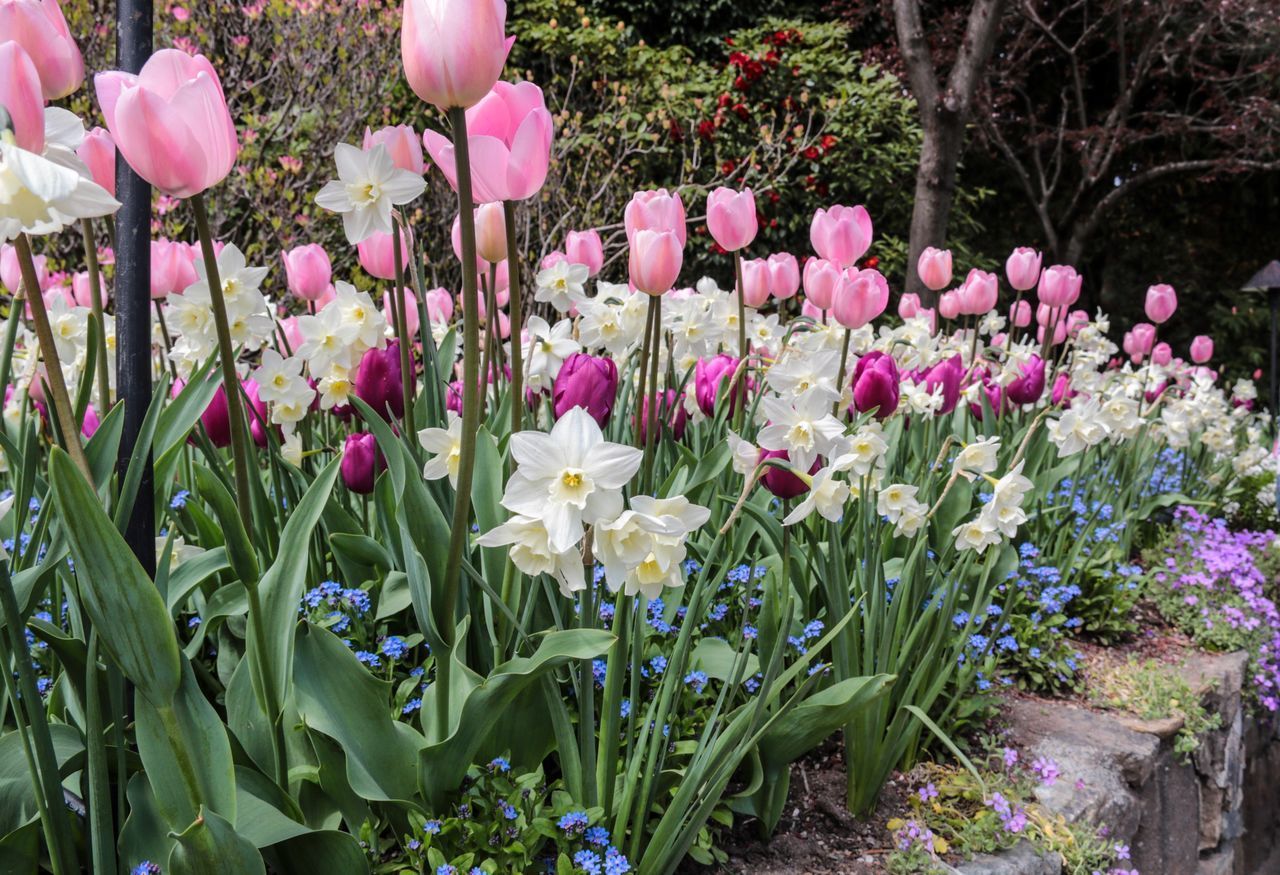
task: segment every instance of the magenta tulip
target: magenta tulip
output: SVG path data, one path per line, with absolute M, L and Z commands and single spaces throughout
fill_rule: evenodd
M 923 383 L 928 391 L 936 392 L 940 387 L 943 401 L 938 415 L 945 415 L 953 412 L 960 398 L 960 386 L 964 373 L 964 367 L 958 354 L 934 365 L 916 377 L 916 383 Z
M 853 266 L 869 249 L 873 234 L 872 221 L 866 209 L 860 205 L 855 207 L 834 206 L 827 210 L 818 209 L 811 223 L 811 241 L 814 249 L 820 258 L 834 262 L 842 269 Z
M 332 272 L 330 259 L 325 249 L 320 244 L 307 244 L 282 253 L 281 257 L 285 268 L 288 288 L 293 295 L 301 300 L 315 302 L 325 294 L 331 286 Z
M 68 96 L 80 87 L 84 79 L 83 59 L 60 8 L 58 0 L 4 0 L 0 5 L 0 39 L 17 43 L 33 61 L 38 74 L 44 100 L 56 100 Z
M 799 289 L 801 280 L 799 264 L 795 256 L 788 253 L 777 253 L 769 256 L 768 261 L 770 278 L 769 283 L 770 295 L 779 300 L 785 300 L 794 296 Z
M 504 0 L 404 0 L 401 42 L 403 67 L 410 86 L 421 99 L 443 110 L 457 107 L 468 108 L 480 102 L 499 79 L 514 39 L 506 36 L 506 5 Z
M 836 263 L 822 259 L 810 259 L 806 264 L 804 270 L 804 288 L 808 302 L 818 309 L 824 311 L 831 308 L 837 286 L 841 283 L 843 276 L 842 270 Z
M 367 152 L 379 145 L 384 146 L 393 163 L 397 168 L 421 175 L 425 173 L 426 167 L 423 154 L 422 143 L 412 125 L 388 126 L 375 131 L 366 126 L 362 148 Z
M 398 341 L 390 343 L 385 349 L 371 349 L 365 352 L 358 366 L 354 383 L 355 394 L 383 418 L 401 418 L 404 414 L 404 406 Z
M 582 407 L 603 428 L 607 424 L 615 402 L 618 383 L 618 368 L 612 359 L 577 353 L 566 358 L 554 382 L 553 401 L 556 418 L 562 417 L 573 407 Z
M 19 43 L 9 40 L 0 43 L 0 105 L 8 110 L 16 144 L 19 148 L 36 153 L 44 152 L 45 141 L 44 99 L 39 74 L 33 60 Z M 0 4 L 0 9 L 7 8 Z
M 1147 291 L 1145 302 L 1145 312 L 1149 320 L 1157 325 L 1167 322 L 1177 309 L 1177 296 L 1173 287 L 1166 284 L 1158 284 L 1150 287 Z
M 968 274 L 963 284 L 958 290 L 961 312 L 967 315 L 984 315 L 994 308 L 998 300 L 998 279 L 994 273 L 973 269 Z
M 152 241 L 150 248 L 150 286 L 152 299 L 162 299 L 171 294 L 179 294 L 199 280 L 192 258 L 191 248 L 185 244 L 161 238 Z
M 715 416 L 717 401 L 721 393 L 729 390 L 728 381 L 732 379 L 739 365 L 739 359 L 727 354 L 721 354 L 708 359 L 699 359 L 695 366 L 695 397 L 699 408 L 707 417 Z M 733 414 L 740 399 L 744 399 L 746 387 L 744 380 L 740 379 L 736 390 L 729 399 L 729 414 Z
M 942 290 L 951 282 L 953 269 L 952 254 L 949 250 L 943 250 L 928 246 L 920 255 L 917 265 L 917 271 L 920 278 L 926 287 L 936 292 Z
M 513 83 L 497 82 L 490 93 L 467 113 L 473 182 L 473 200 L 477 204 L 528 199 L 541 190 L 548 173 L 554 125 L 540 89 L 531 82 Z M 455 145 L 440 133 L 429 130 L 422 136 L 428 152 L 456 192 L 457 185 Z
M 1209 336 L 1201 335 L 1195 337 L 1191 345 L 1190 354 L 1193 362 L 1202 365 L 1207 363 L 1213 358 L 1214 350 L 1214 342 Z
M 638 230 L 630 240 L 630 251 L 629 270 L 631 282 L 638 290 L 653 296 L 664 295 L 672 289 L 679 275 L 683 261 L 683 245 L 676 231 Z
M 116 189 L 116 150 L 114 142 L 106 128 L 96 127 L 87 133 L 83 142 L 77 150 L 77 155 L 89 169 L 93 181 L 114 197 Z
M 707 205 L 707 220 L 708 228 L 715 242 L 727 252 L 736 252 L 750 245 L 758 233 L 758 221 L 754 194 L 749 188 L 739 192 L 722 186 L 710 193 Z
M 905 320 L 915 318 L 921 311 L 921 304 L 919 296 L 914 293 L 906 293 L 901 296 L 898 307 L 898 313 L 901 318 Z
M 223 180 L 232 169 L 239 150 L 236 132 L 216 71 L 203 55 L 192 56 L 175 49 L 164 49 L 154 53 L 137 76 L 119 71 L 99 73 L 95 78 L 96 93 L 109 130 L 119 150 L 131 167 L 153 186 L 171 197 L 186 198 L 203 192 Z
M 1070 307 L 1079 297 L 1083 280 L 1073 267 L 1057 265 L 1044 269 L 1038 282 L 1038 297 L 1040 302 L 1046 306 L 1055 309 Z
M 656 414 L 658 424 L 661 430 L 668 430 L 674 440 L 681 440 L 687 427 L 688 413 L 684 406 L 677 398 L 675 390 L 669 389 L 660 394 L 659 408 Z M 647 439 L 647 430 L 650 414 L 650 397 L 646 396 L 641 402 L 640 421 L 634 426 L 638 429 L 639 442 L 643 444 Z
M 685 209 L 679 194 L 669 194 L 665 188 L 660 190 L 636 192 L 627 206 L 624 215 L 624 221 L 627 237 L 630 242 L 640 230 L 667 231 L 674 232 L 682 248 L 687 242 L 687 223 Z
M 836 288 L 831 310 L 836 321 L 846 329 L 857 330 L 868 324 L 883 313 L 888 304 L 889 292 L 887 281 L 879 271 L 872 269 L 858 271 L 851 268 L 845 271 L 843 280 Z
M 1036 287 L 1040 277 L 1042 261 L 1042 257 L 1040 253 L 1030 247 L 1019 247 L 1014 250 L 1006 261 L 1006 275 L 1012 287 L 1017 291 L 1024 292 Z
M 566 259 L 571 263 L 586 266 L 591 277 L 598 275 L 604 264 L 604 257 L 603 246 L 599 233 L 594 230 L 580 232 L 571 230 L 566 236 L 564 254 Z
M 1071 388 L 1070 377 L 1068 373 L 1061 373 L 1055 380 L 1051 397 L 1051 403 L 1055 406 L 1069 407 L 1071 399 L 1078 394 Z
M 892 357 L 877 350 L 869 353 L 860 358 L 854 370 L 852 381 L 854 406 L 859 413 L 875 411 L 876 419 L 885 419 L 895 412 L 900 403 L 900 376 L 896 363 Z
M 761 476 L 761 482 L 768 491 L 778 498 L 785 500 L 795 498 L 809 491 L 809 486 L 801 479 L 789 470 L 774 466 L 766 466 Z M 761 451 L 759 458 L 759 463 L 772 459 L 779 459 L 786 462 L 790 461 L 789 453 L 783 450 Z M 810 476 L 820 470 L 820 461 L 815 461 L 809 472 Z
M 345 486 L 350 491 L 359 494 L 369 494 L 373 492 L 377 473 L 386 466 L 373 434 L 365 432 L 358 432 L 348 435 L 344 443 L 340 472 Z
M 1032 404 L 1038 401 L 1043 394 L 1046 383 L 1046 366 L 1044 360 L 1037 355 L 1032 355 L 1029 361 L 1021 366 L 1021 375 L 1010 382 L 1006 389 L 1006 394 L 1010 402 L 1016 405 Z
M 764 259 L 743 260 L 741 264 L 744 302 L 747 306 L 758 309 L 768 301 L 770 294 L 770 283 L 771 277 L 768 262 Z

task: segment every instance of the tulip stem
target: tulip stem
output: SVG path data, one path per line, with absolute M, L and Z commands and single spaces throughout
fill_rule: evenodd
M 515 203 L 508 201 L 503 203 L 505 220 L 508 257 L 511 354 L 511 379 L 509 388 L 511 408 L 511 434 L 522 430 L 523 398 L 522 301 L 520 258 L 516 227 Z
M 102 292 L 104 291 L 97 254 L 96 240 L 91 219 L 80 219 L 91 291 L 91 310 L 100 328 L 99 341 L 96 351 L 99 413 L 103 417 L 111 409 L 110 382 L 109 378 L 105 323 Z
M 462 558 L 470 529 L 471 493 L 475 459 L 475 437 L 480 425 L 481 392 L 478 388 L 479 344 L 478 288 L 476 264 L 476 240 L 467 123 L 464 108 L 455 107 L 448 110 L 455 144 L 462 258 L 464 343 L 463 354 L 463 411 L 457 481 L 446 567 L 437 620 L 439 632 L 448 649 L 437 661 L 437 683 L 445 682 L 444 693 L 438 697 L 440 712 L 437 716 L 440 740 L 447 737 L 449 728 L 448 699 L 448 673 L 455 643 L 455 615 L 460 583 Z
M 740 362 L 746 362 L 748 353 L 747 346 L 745 292 L 741 250 L 735 250 L 734 255 L 735 274 L 737 293 L 738 325 L 738 345 Z M 745 414 L 745 403 L 738 405 L 734 415 L 735 430 L 741 431 L 743 418 Z M 736 391 L 737 385 L 731 385 L 731 391 Z
M 403 419 L 406 436 L 411 439 L 416 436 L 413 408 L 415 377 L 412 353 L 412 339 L 408 330 L 407 299 L 405 285 L 404 254 L 402 250 L 401 231 L 402 225 L 393 217 L 393 253 L 396 288 L 394 294 L 396 305 L 395 314 L 398 321 L 396 328 L 400 342 L 399 355 L 400 361 L 402 397 L 404 410 Z
M 247 431 L 243 397 L 236 368 L 235 353 L 231 339 L 225 301 L 203 193 L 199 193 L 190 197 L 201 246 L 217 338 L 221 368 L 227 403 L 237 502 L 246 530 L 252 531 L 252 504 L 248 461 L 250 457 L 246 441 Z
M 840 395 L 833 405 L 832 415 L 838 418 L 841 399 L 843 398 L 844 382 L 847 370 L 847 361 L 851 340 L 851 330 L 846 328 L 844 332 L 840 362 L 838 372 L 838 378 L 835 385 L 836 390 Z
M 646 416 L 643 463 L 642 492 L 647 493 L 653 491 L 653 457 L 655 449 L 656 414 L 658 403 L 659 366 L 661 357 L 660 352 L 662 336 L 661 296 L 650 296 L 649 307 L 652 336 L 646 342 L 649 348 L 648 355 L 649 372 L 647 390 L 645 386 L 645 375 L 641 375 L 642 401 L 637 409 L 640 415 Z M 647 396 L 649 400 L 647 412 L 642 399 Z
M 62 433 L 62 442 L 88 483 L 93 484 L 94 480 L 80 440 L 80 427 L 76 422 L 48 317 L 28 239 L 25 234 L 19 234 L 14 242 L 27 299 L 30 303 L 33 322 L 39 345 L 41 357 L 46 365 L 46 376 L 59 429 Z

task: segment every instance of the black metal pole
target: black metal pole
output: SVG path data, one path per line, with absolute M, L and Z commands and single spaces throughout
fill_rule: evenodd
M 137 438 L 152 397 L 151 368 L 150 251 L 151 187 L 137 176 L 121 156 L 117 160 L 117 199 L 123 204 L 116 218 L 116 268 L 117 394 L 124 407 L 123 435 L 118 456 L 118 468 L 122 479 L 137 450 Z M 136 74 L 153 52 L 153 0 L 119 0 L 117 8 L 117 65 L 119 69 Z M 150 576 L 155 572 L 155 516 L 153 496 L 153 471 L 150 447 L 144 447 L 145 467 L 138 494 L 124 537 Z

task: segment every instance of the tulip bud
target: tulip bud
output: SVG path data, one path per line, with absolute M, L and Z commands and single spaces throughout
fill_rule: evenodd
M 638 230 L 630 240 L 630 252 L 629 269 L 631 282 L 638 290 L 653 296 L 664 295 L 672 289 L 679 275 L 683 261 L 683 243 L 675 231 Z
M 687 240 L 687 221 L 684 207 L 680 196 L 669 194 L 664 188 L 654 191 L 644 191 L 635 193 L 625 209 L 624 222 L 629 243 L 640 230 L 675 232 L 682 249 Z
M 483 204 L 475 210 L 476 247 L 478 256 L 489 263 L 496 264 L 507 259 L 507 244 L 504 205 L 496 202 Z
M 739 192 L 722 186 L 709 194 L 707 222 L 709 231 L 718 245 L 728 252 L 734 252 L 749 246 L 758 233 L 758 220 L 753 192 L 749 188 Z
M 923 383 L 928 391 L 934 393 L 941 387 L 943 402 L 937 414 L 946 415 L 953 411 L 958 403 L 960 394 L 960 384 L 964 374 L 964 367 L 958 354 L 932 366 L 917 377 L 916 382 Z
M 40 77 L 34 61 L 19 43 L 11 41 L 0 41 L 0 105 L 8 111 L 15 141 L 19 148 L 38 154 L 44 151 L 45 136 L 44 100 Z M 7 8 L 10 4 L 2 4 L 0 10 Z M 9 40 L 6 34 L 0 39 Z
M 770 292 L 770 275 L 768 262 L 762 258 L 761 259 L 743 260 L 741 265 L 742 273 L 744 303 L 748 306 L 757 309 L 763 306 L 768 300 Z
M 603 246 L 599 233 L 594 230 L 580 232 L 572 231 L 567 234 L 564 255 L 572 263 L 587 266 L 591 277 L 598 275 L 604 264 L 604 257 Z
M 89 308 L 93 307 L 92 290 L 89 272 L 77 272 L 72 279 L 72 286 L 74 302 L 77 306 Z M 99 276 L 98 299 L 103 307 L 107 307 L 108 295 L 101 276 Z
M 943 250 L 928 246 L 921 254 L 917 266 L 918 275 L 926 287 L 936 292 L 942 290 L 952 281 L 952 253 L 948 250 Z
M 386 466 L 378 447 L 376 439 L 370 432 L 356 432 L 347 436 L 344 446 L 340 470 L 343 481 L 349 491 L 359 494 L 371 494 L 374 489 L 377 472 Z
M 811 259 L 806 264 L 804 270 L 804 288 L 808 302 L 818 309 L 823 311 L 831 309 L 836 288 L 843 278 L 842 270 L 834 263 L 823 259 Z
M 192 249 L 185 244 L 161 238 L 152 241 L 150 247 L 150 282 L 151 296 L 153 300 L 163 299 L 170 294 L 180 294 L 199 280 L 192 258 Z
M 411 289 L 404 289 L 406 328 L 409 337 L 413 337 L 417 334 L 420 324 L 419 308 L 416 296 Z M 383 312 L 389 326 L 394 328 L 395 324 L 394 313 L 395 301 L 393 300 L 394 290 L 388 290 L 383 293 Z
M 329 290 L 332 276 L 331 260 L 324 248 L 318 244 L 307 244 L 282 253 L 288 288 L 300 300 L 315 302 Z M 365 243 L 371 242 L 372 238 L 360 244 L 362 260 Z
M 954 290 L 943 293 L 939 298 L 938 303 L 938 312 L 944 319 L 953 320 L 961 314 L 963 308 L 960 294 L 958 290 Z
M 669 389 L 660 393 L 656 421 L 660 429 L 669 429 L 673 439 L 679 441 L 683 436 L 687 425 L 688 413 L 683 404 L 678 401 L 675 390 Z M 650 416 L 650 397 L 646 396 L 641 402 L 639 422 L 635 424 L 641 445 L 647 441 L 647 429 Z
M 1030 247 L 1019 247 L 1012 252 L 1006 262 L 1006 275 L 1012 287 L 1018 291 L 1027 291 L 1036 287 L 1040 277 L 1042 258 L 1040 253 Z
M 994 308 L 998 300 L 998 279 L 993 273 L 972 269 L 958 292 L 962 313 L 969 315 L 984 315 Z
M 899 406 L 900 396 L 900 376 L 895 360 L 890 356 L 877 350 L 862 356 L 855 367 L 852 380 L 854 407 L 860 414 L 875 410 L 876 418 L 882 420 L 893 414 Z
M 1171 318 L 1177 307 L 1177 297 L 1174 288 L 1166 284 L 1158 284 L 1150 287 L 1147 291 L 1145 302 L 1145 312 L 1149 320 L 1156 325 L 1163 324 Z
M 800 284 L 800 271 L 798 261 L 794 255 L 787 253 L 777 253 L 769 256 L 768 261 L 770 276 L 769 289 L 773 297 L 779 300 L 785 300 L 794 296 L 798 291 Z
M 811 224 L 811 244 L 820 258 L 833 262 L 842 269 L 853 266 L 866 252 L 870 246 L 873 234 L 872 221 L 865 207 L 860 205 L 855 207 L 834 206 L 828 210 L 818 209 Z
M 396 278 L 395 265 L 394 238 L 390 233 L 375 231 L 357 245 L 358 256 L 362 268 L 373 277 L 394 282 Z M 401 248 L 402 268 L 407 271 L 413 249 L 413 237 L 402 228 L 399 232 Z
M 555 379 L 553 391 L 553 401 L 556 418 L 563 417 L 572 407 L 583 407 L 602 428 L 607 424 L 615 401 L 618 382 L 618 371 L 613 359 L 576 353 L 567 357 Z
M 83 59 L 61 10 L 57 0 L 27 0 L 27 2 L 0 2 L 0 39 L 15 42 L 33 60 L 44 101 L 53 101 L 68 96 L 79 88 L 84 79 Z
M 1061 373 L 1055 380 L 1051 397 L 1051 401 L 1054 406 L 1060 406 L 1065 408 L 1070 406 L 1070 400 L 1078 394 L 1071 388 L 1070 379 L 1070 375 L 1066 373 Z
M 1045 269 L 1041 274 L 1038 285 L 1038 297 L 1041 303 L 1048 307 L 1055 309 L 1070 307 L 1079 297 L 1083 280 L 1073 267 L 1056 265 Z
M 882 314 L 887 306 L 889 295 L 887 280 L 875 269 L 857 271 L 850 269 L 845 272 L 842 282 L 837 286 L 832 306 L 832 314 L 838 323 L 850 331 L 860 329 Z
M 1015 327 L 1024 328 L 1030 326 L 1032 319 L 1032 313 L 1030 303 L 1024 300 L 1019 300 L 1011 307 L 1009 315 L 1009 320 Z
M 1209 336 L 1199 335 L 1192 341 L 1190 353 L 1193 363 L 1204 365 L 1213 358 L 1214 350 L 1214 345 L 1213 341 Z
M 95 127 L 87 133 L 85 139 L 77 150 L 77 155 L 89 169 L 94 182 L 114 197 L 116 190 L 116 149 L 108 131 L 100 127 Z
M 1165 342 L 1160 342 L 1153 347 L 1152 352 L 1152 360 L 1155 364 L 1163 367 L 1169 365 L 1172 360 L 1172 351 L 1170 345 Z
M 898 307 L 898 313 L 901 318 L 905 320 L 914 318 L 921 312 L 921 303 L 918 295 L 914 293 L 904 293 L 900 299 Z

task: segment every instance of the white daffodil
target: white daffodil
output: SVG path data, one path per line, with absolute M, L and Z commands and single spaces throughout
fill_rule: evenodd
M 599 426 L 585 409 L 576 406 L 558 420 L 550 433 L 520 432 L 510 438 L 510 451 L 519 468 L 507 483 L 502 504 L 514 513 L 542 519 L 546 527 L 551 548 L 558 553 L 573 547 L 583 537 L 583 524 L 592 525 L 616 517 L 622 509 L 621 489 L 639 469 L 643 455 L 640 450 L 605 441 Z
M 971 481 L 978 475 L 992 472 L 997 466 L 997 458 L 1000 447 L 1000 437 L 990 437 L 966 445 L 957 455 L 953 467 L 954 472 Z
M 846 442 L 840 447 L 840 451 L 831 466 L 839 471 L 852 471 L 861 477 L 871 474 L 888 450 L 888 445 L 883 438 L 883 433 L 879 423 L 872 422 L 863 426 Z
M 501 525 L 480 536 L 476 541 L 480 546 L 491 547 L 510 546 L 509 555 L 514 565 L 521 571 L 532 576 L 548 574 L 557 580 L 561 594 L 568 598 L 586 589 L 586 585 L 581 553 L 574 549 L 557 550 L 552 547 L 547 529 L 540 518 L 517 515 Z
M 349 144 L 337 144 L 334 154 L 339 179 L 326 184 L 316 196 L 315 201 L 321 207 L 342 215 L 347 240 L 353 245 L 361 243 L 377 232 L 393 234 L 392 207 L 409 203 L 422 194 L 426 186 L 422 176 L 397 168 L 383 144 L 366 151 Z
M 376 305 L 368 293 L 359 291 L 349 283 L 339 281 L 334 284 L 336 298 L 325 309 L 337 308 L 338 320 L 354 328 L 353 355 L 357 357 L 353 360 L 358 364 L 358 357 L 369 349 L 382 348 L 384 344 L 387 322 L 384 314 Z
M 526 364 L 527 385 L 531 391 L 551 390 L 564 359 L 580 351 L 580 346 L 572 337 L 573 326 L 569 320 L 562 320 L 552 327 L 541 317 L 531 316 L 526 323 L 528 338 L 524 346 L 524 360 Z
M 767 450 L 788 452 L 792 465 L 799 470 L 808 471 L 819 456 L 830 454 L 834 441 L 844 432 L 844 425 L 831 414 L 831 398 L 824 392 L 816 388 L 797 397 L 794 404 L 789 404 L 775 396 L 762 399 L 761 406 L 770 424 L 761 429 L 758 435 L 759 444 Z
M 84 218 L 94 218 L 114 214 L 121 206 L 108 192 L 72 168 L 20 148 L 14 143 L 12 133 L 0 133 L 0 243 L 16 238 L 19 234 L 42 235 L 53 233 Z
M 269 349 L 263 352 L 260 367 L 253 372 L 252 379 L 257 382 L 259 389 L 259 399 L 265 403 L 273 404 L 291 397 L 294 391 L 294 381 L 301 380 L 302 358 L 295 356 L 286 359 L 273 349 Z
M 730 429 L 727 433 L 726 439 L 730 450 L 733 470 L 744 477 L 750 475 L 758 465 L 760 457 L 760 450 L 756 445 L 742 438 Z
M 301 436 L 294 430 L 290 429 L 284 431 L 281 447 L 281 457 L 289 464 L 297 468 L 301 467 L 304 452 Z
M 589 278 L 590 272 L 588 266 L 561 261 L 551 267 L 539 272 L 535 279 L 535 301 L 549 303 L 561 314 L 566 314 L 585 299 L 585 284 Z
M 354 359 L 354 350 L 361 325 L 342 318 L 342 307 L 327 306 L 317 315 L 304 315 L 298 318 L 297 326 L 303 341 L 294 352 L 309 364 L 313 374 L 325 372 L 335 365 L 339 365 L 346 371 L 359 364 Z
M 957 550 L 973 550 L 981 554 L 990 546 L 998 545 L 1001 540 L 999 531 L 993 524 L 991 519 L 983 512 L 973 519 L 963 523 L 953 530 L 952 534 L 956 540 Z
M 800 395 L 819 388 L 826 396 L 828 408 L 839 396 L 839 391 L 835 385 L 839 369 L 839 352 L 825 350 L 812 353 L 789 352 L 768 370 L 768 382 L 778 393 Z
M 424 466 L 423 475 L 426 480 L 437 480 L 447 476 L 452 486 L 457 486 L 458 467 L 461 455 L 461 436 L 462 420 L 454 411 L 448 411 L 447 427 L 443 429 L 439 428 L 425 428 L 418 433 L 419 443 L 434 456 Z
M 174 535 L 172 539 L 172 551 L 170 555 L 169 569 L 171 572 L 186 562 L 208 552 L 199 546 L 186 544 L 183 537 Z M 169 543 L 169 536 L 160 536 L 155 539 L 155 548 L 157 556 L 162 556 Z M 13 498 L 5 500 L 11 504 Z M 7 505 L 0 504 L 6 511 Z M 1 519 L 4 513 L 0 513 Z M 0 547 L 0 553 L 4 549 Z
M 895 524 L 902 515 L 920 504 L 917 499 L 918 487 L 900 483 L 890 485 L 880 490 L 877 499 L 877 512 Z
M 844 509 L 849 500 L 851 493 L 849 484 L 835 478 L 836 470 L 826 466 L 813 475 L 809 490 L 803 499 L 783 521 L 783 525 L 792 525 L 805 519 L 816 510 L 824 518 L 832 522 L 838 522 L 843 516 Z
M 1025 461 L 1021 461 L 995 483 L 991 504 L 1002 507 L 1015 506 L 1021 506 L 1023 499 L 1034 487 L 1033 482 L 1022 474 Z
M 1108 435 L 1106 427 L 1099 421 L 1101 415 L 1099 405 L 1094 398 L 1082 404 L 1076 404 L 1059 417 L 1048 422 L 1047 429 L 1050 439 L 1057 446 L 1059 457 L 1070 457 L 1102 442 Z
M 688 534 L 705 523 L 709 516 L 708 509 L 690 504 L 685 498 L 665 499 L 638 497 L 632 501 L 632 509 L 625 511 L 612 521 L 603 522 L 595 527 L 595 553 L 605 570 L 606 582 L 612 592 L 622 591 L 629 596 L 642 595 L 650 599 L 658 597 L 664 588 L 675 588 L 685 585 L 683 564 L 687 554 L 685 540 Z
M 331 410 L 337 407 L 347 406 L 350 402 L 350 396 L 354 390 L 353 377 L 348 368 L 333 363 L 318 383 L 318 390 L 320 394 L 320 406 L 322 410 Z

